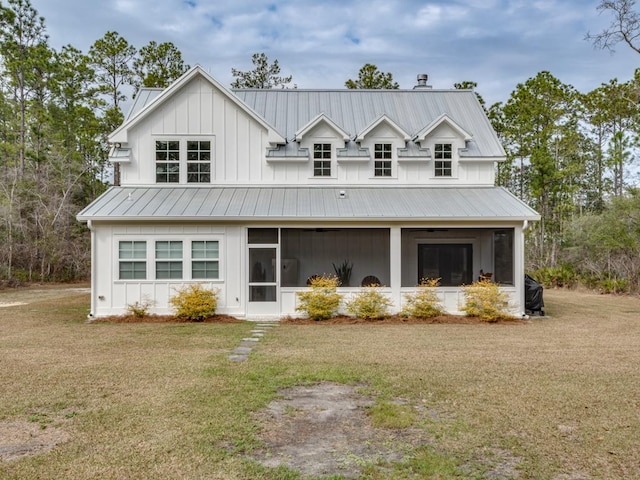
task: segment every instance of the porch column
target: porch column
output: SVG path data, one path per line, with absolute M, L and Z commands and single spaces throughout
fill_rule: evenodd
M 401 227 L 390 227 L 390 277 L 391 297 L 395 306 L 395 310 L 400 311 L 402 298 L 401 293 L 401 278 L 402 253 L 401 244 Z

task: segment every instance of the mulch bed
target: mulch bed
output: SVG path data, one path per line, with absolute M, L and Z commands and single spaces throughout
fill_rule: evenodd
M 219 314 L 197 322 L 192 320 L 177 318 L 170 315 L 151 315 L 140 317 L 129 315 L 102 317 L 94 320 L 90 323 L 220 323 L 224 324 L 235 323 L 243 323 L 244 321 L 228 315 Z
M 456 315 L 443 315 L 431 318 L 421 318 L 403 317 L 398 315 L 394 315 L 380 319 L 365 319 L 346 316 L 339 316 L 329 319 L 319 321 L 307 318 L 290 317 L 286 317 L 280 320 L 280 324 L 291 324 L 302 325 L 323 324 L 327 325 L 344 324 L 448 324 L 485 324 L 489 323 L 477 317 L 473 317 Z M 515 318 L 490 323 L 496 324 L 523 324 L 528 322 L 524 319 Z
M 362 324 L 373 324 L 377 325 L 392 324 L 500 324 L 505 325 L 526 324 L 529 320 L 516 318 L 491 322 L 487 322 L 477 317 L 473 317 L 457 315 L 443 315 L 431 318 L 416 318 L 394 315 L 380 319 L 365 319 L 346 316 L 339 316 L 319 321 L 308 318 L 296 317 L 284 317 L 280 319 L 279 324 L 296 325 L 339 325 Z M 219 314 L 197 322 L 185 319 L 180 319 L 170 315 L 151 315 L 140 317 L 129 315 L 103 317 L 94 320 L 90 323 L 217 323 L 222 324 L 241 323 L 245 321 L 229 315 Z

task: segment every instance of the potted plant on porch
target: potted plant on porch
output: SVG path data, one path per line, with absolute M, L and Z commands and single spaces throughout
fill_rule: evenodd
M 350 279 L 353 267 L 353 263 L 350 263 L 348 260 L 344 260 L 340 265 L 332 264 L 340 285 L 341 286 L 349 286 Z

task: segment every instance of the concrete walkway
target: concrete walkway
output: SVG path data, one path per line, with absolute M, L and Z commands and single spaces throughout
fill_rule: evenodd
M 276 321 L 263 321 L 256 323 L 255 328 L 251 332 L 252 336 L 247 338 L 243 338 L 240 344 L 229 356 L 229 360 L 235 362 L 242 362 L 247 360 L 253 349 L 269 330 L 279 323 Z

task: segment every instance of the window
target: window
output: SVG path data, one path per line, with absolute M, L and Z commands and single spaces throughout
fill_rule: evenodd
M 314 161 L 313 165 L 314 171 L 314 176 L 318 177 L 327 176 L 331 176 L 331 144 L 314 144 L 314 152 L 313 150 Z
M 210 183 L 211 177 L 211 141 L 203 141 L 189 140 L 187 143 L 187 183 Z
M 391 163 L 392 155 L 392 144 L 374 144 L 374 176 L 379 177 L 391 177 L 392 161 Z
M 192 270 L 192 279 L 219 279 L 219 241 L 192 241 L 191 246 Z
M 514 229 L 508 229 L 506 230 L 498 230 L 494 232 L 494 244 L 493 248 L 494 252 L 494 281 L 501 284 L 514 285 L 513 263 L 514 247 Z
M 440 278 L 440 285 L 445 286 L 458 286 L 472 283 L 472 244 L 420 244 L 418 247 L 418 275 L 417 282 L 424 278 Z
M 180 161 L 180 141 L 155 141 L 156 161 L 156 183 L 179 183 Z
M 182 241 L 156 241 L 155 246 L 156 270 L 156 279 L 182 279 L 183 272 L 182 271 L 182 262 L 183 252 Z
M 119 280 L 146 279 L 146 241 L 119 241 Z
M 434 173 L 436 177 L 452 177 L 452 144 L 435 144 L 434 152 L 435 162 L 435 169 Z

